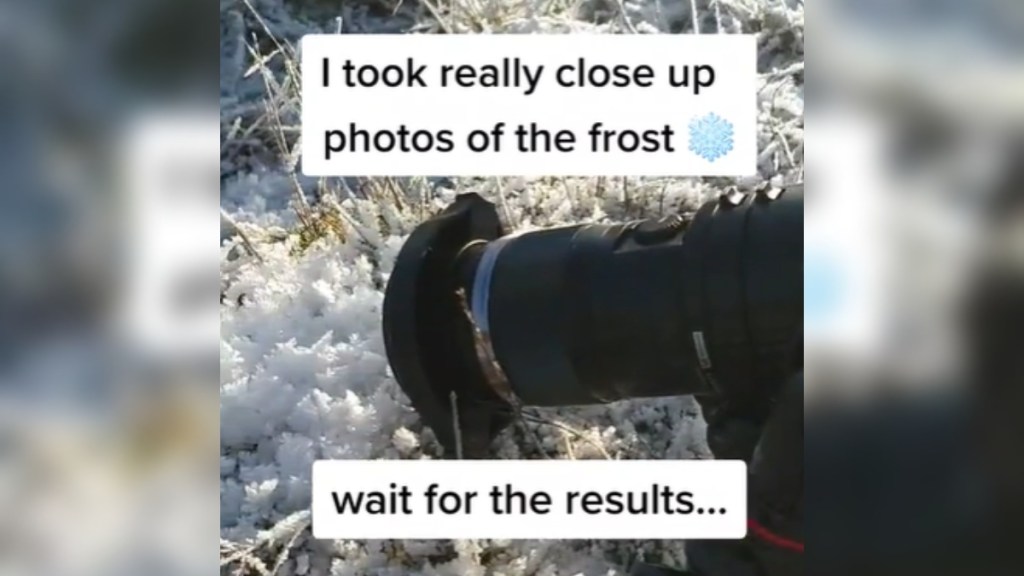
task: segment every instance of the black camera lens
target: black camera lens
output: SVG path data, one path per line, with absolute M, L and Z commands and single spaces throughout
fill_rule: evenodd
M 775 193 L 731 194 L 706 204 L 689 220 L 676 216 L 618 224 L 587 224 L 504 236 L 492 205 L 475 195 L 464 195 L 442 215 L 418 228 L 401 252 L 385 296 L 385 340 L 396 377 L 430 426 L 453 429 L 450 399 L 454 391 L 463 419 L 484 417 L 485 429 L 504 426 L 500 406 L 514 404 L 553 406 L 599 403 L 628 398 L 713 393 L 741 403 L 758 403 L 771 396 L 787 372 L 803 326 L 803 191 L 795 189 Z

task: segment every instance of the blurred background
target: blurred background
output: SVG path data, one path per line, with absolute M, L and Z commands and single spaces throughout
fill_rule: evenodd
M 195 0 L 0 0 L 0 348 L 0 575 L 211 574 L 218 555 L 217 289 L 221 222 L 213 216 L 220 184 L 215 156 L 218 30 L 212 3 Z M 810 9 L 807 153 L 809 202 L 806 222 L 807 480 L 809 567 L 813 575 L 1012 573 L 1022 562 L 1012 552 L 1024 491 L 1024 368 L 1024 4 L 1016 0 L 813 0 Z M 664 12 L 689 13 L 691 0 L 650 2 Z M 376 3 L 347 2 L 340 10 L 386 15 Z M 718 1 L 698 0 L 697 9 L 713 15 Z M 735 10 L 777 0 L 734 0 Z M 616 2 L 598 2 L 604 10 L 616 13 Z
M 827 562 L 827 574 L 914 574 L 1011 573 L 1022 563 L 1010 544 L 1024 493 L 1024 428 L 1018 415 L 1024 395 L 1022 363 L 1024 274 L 1024 3 L 1008 0 L 867 2 L 819 0 L 811 3 L 808 26 L 807 187 L 810 191 L 805 228 L 805 347 L 809 385 L 806 396 L 806 502 L 810 568 Z
M 209 2 L 154 0 L 0 0 L 0 575 L 211 574 L 217 555 L 217 337 L 218 236 L 217 25 Z

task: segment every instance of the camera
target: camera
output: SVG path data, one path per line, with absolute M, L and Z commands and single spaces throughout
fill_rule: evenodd
M 385 347 L 395 377 L 422 418 L 449 454 L 460 440 L 464 458 L 485 458 L 491 439 L 512 421 L 517 405 L 556 406 L 602 403 L 631 398 L 693 394 L 725 399 L 732 405 L 768 404 L 792 369 L 792 355 L 803 339 L 803 190 L 796 187 L 744 193 L 733 191 L 703 204 L 695 213 L 609 224 L 581 224 L 507 235 L 494 205 L 474 193 L 460 194 L 451 205 L 416 228 L 401 249 L 386 288 L 383 313 Z

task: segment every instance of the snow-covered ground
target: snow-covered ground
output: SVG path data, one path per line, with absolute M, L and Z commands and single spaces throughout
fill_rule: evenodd
M 474 190 L 497 202 L 511 229 L 639 217 L 688 210 L 730 186 L 750 187 L 765 179 L 781 184 L 803 180 L 803 3 L 793 0 L 581 0 L 458 0 L 433 3 L 441 20 L 417 0 L 367 0 L 340 3 L 326 0 L 221 0 L 222 208 L 225 214 L 221 346 L 221 544 L 225 573 L 320 575 L 395 574 L 620 574 L 635 558 L 679 564 L 685 562 L 680 541 L 313 541 L 307 531 L 311 465 L 315 459 L 433 458 L 440 449 L 389 372 L 381 334 L 383 288 L 405 236 L 421 219 L 450 202 L 457 192 Z M 760 180 L 721 179 L 587 178 L 330 181 L 320 184 L 294 172 L 299 107 L 287 56 L 302 35 L 311 32 L 399 32 L 403 31 L 514 32 L 693 33 L 692 4 L 698 7 L 697 25 L 702 33 L 757 32 L 760 36 Z M 494 443 L 497 458 L 603 458 L 699 458 L 708 456 L 699 408 L 689 397 L 536 412 L 529 422 L 540 443 L 513 427 Z M 235 230 L 243 231 L 259 256 L 246 251 Z

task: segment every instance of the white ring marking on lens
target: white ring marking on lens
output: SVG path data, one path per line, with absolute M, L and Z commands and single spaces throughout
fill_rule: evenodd
M 515 235 L 510 235 L 498 239 L 488 244 L 479 262 L 474 278 L 471 300 L 471 313 L 475 323 L 483 336 L 489 336 L 489 293 L 495 266 L 500 252 Z

